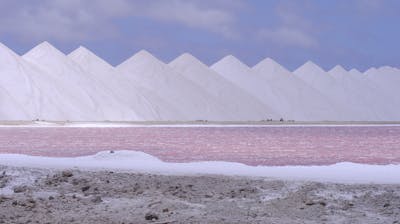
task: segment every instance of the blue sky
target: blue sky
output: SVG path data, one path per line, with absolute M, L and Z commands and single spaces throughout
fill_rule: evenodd
M 0 0 L 0 41 L 21 55 L 42 41 L 48 41 L 67 54 L 80 45 L 84 45 L 112 64 L 117 65 L 141 49 L 146 49 L 166 63 L 185 52 L 189 52 L 207 64 L 211 64 L 231 53 L 250 66 L 255 64 L 266 57 L 270 57 L 291 70 L 296 68 L 310 59 L 325 69 L 329 69 L 339 63 L 348 69 L 355 68 L 363 71 L 370 67 L 386 65 L 400 67 L 400 1 L 395 0 L 247 0 L 91 0 Z

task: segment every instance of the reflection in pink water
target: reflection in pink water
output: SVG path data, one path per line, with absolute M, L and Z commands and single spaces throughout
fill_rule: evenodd
M 211 161 L 218 160 L 239 162 L 252 165 L 291 165 L 330 164 L 344 161 L 361 163 L 380 164 L 400 163 L 400 126 L 376 126 L 352 127 L 348 126 L 314 127 L 303 127 L 294 127 L 133 127 L 109 128 L 0 128 L 0 153 L 16 153 L 49 156 L 76 156 L 93 154 L 99 151 L 110 150 L 129 150 L 142 151 L 156 156 L 165 161 L 183 162 L 192 161 Z

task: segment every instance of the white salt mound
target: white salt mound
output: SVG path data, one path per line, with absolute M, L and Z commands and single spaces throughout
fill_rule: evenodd
M 168 64 L 181 75 L 197 84 L 204 90 L 211 94 L 213 98 L 217 100 L 219 105 L 222 105 L 222 112 L 225 116 L 232 115 L 231 120 L 264 120 L 273 118 L 277 120 L 278 116 L 274 110 L 255 97 L 248 93 L 246 89 L 240 88 L 229 80 L 221 76 L 193 56 L 187 53 L 180 56 Z
M 340 65 L 327 72 L 312 62 L 307 62 L 292 73 L 270 58 L 265 59 L 251 68 L 231 55 L 226 57 L 209 67 L 187 52 L 166 65 L 147 51 L 142 50 L 115 68 L 84 47 L 80 47 L 67 56 L 47 42 L 43 42 L 21 57 L 0 43 L 0 120 L 94 121 L 189 121 L 200 120 L 223 121 L 256 121 L 282 118 L 286 120 L 307 121 L 400 121 L 400 100 L 399 96 L 400 70 L 392 67 L 371 68 L 364 73 L 354 69 L 347 71 Z
M 172 68 L 162 62 L 146 51 L 142 50 L 129 59 L 116 67 L 118 71 L 131 80 L 154 92 L 165 100 L 170 106 L 164 109 L 174 108 L 175 113 L 171 114 L 170 120 L 231 120 L 232 115 L 223 113 L 223 105 L 215 98 L 205 90 L 193 82 L 172 69 Z
M 249 166 L 238 163 L 217 161 L 203 162 L 179 163 L 172 163 L 164 162 L 155 157 L 142 152 L 128 151 L 115 151 L 113 154 L 108 151 L 98 153 L 92 156 L 65 158 L 57 158 L 21 155 L 17 154 L 0 154 L 0 165 L 34 168 L 49 168 L 66 169 L 75 168 L 89 170 L 112 170 L 128 172 L 138 172 L 162 174 L 175 175 L 194 175 L 203 174 L 260 177 L 273 178 L 292 180 L 306 180 L 328 182 L 351 183 L 373 183 L 396 184 L 400 183 L 400 165 L 372 165 L 349 163 L 340 163 L 332 165 L 318 166 L 275 166 L 271 167 L 265 166 Z

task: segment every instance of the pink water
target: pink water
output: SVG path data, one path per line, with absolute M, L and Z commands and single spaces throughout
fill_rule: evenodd
M 158 157 L 165 161 L 181 162 L 196 161 L 228 161 L 239 162 L 251 165 L 294 165 L 331 164 L 344 161 L 351 162 L 374 164 L 385 164 L 400 163 L 400 126 L 332 126 L 324 127 L 296 126 L 294 127 L 139 127 L 103 128 L 0 128 L 0 153 L 15 153 L 56 157 L 65 156 L 69 157 L 87 155 L 106 150 L 129 150 L 142 151 Z

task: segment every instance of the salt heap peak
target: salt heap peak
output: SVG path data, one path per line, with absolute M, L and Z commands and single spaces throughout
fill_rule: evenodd
M 63 57 L 67 56 L 52 45 L 48 42 L 46 41 L 41 43 L 22 56 L 25 58 L 39 58 L 44 56 L 45 55 L 50 55 L 53 57 Z
M 83 46 L 79 46 L 79 47 L 70 53 L 69 56 L 78 56 L 78 55 L 83 58 L 86 57 L 99 57 L 96 55 L 91 51 L 85 47 Z
M 336 83 L 335 79 L 320 67 L 311 61 L 308 61 L 293 72 L 296 76 L 301 78 L 304 81 L 313 87 L 321 91 L 322 90 L 327 88 Z
M 211 68 L 214 70 L 218 70 L 218 68 L 227 67 L 229 67 L 233 69 L 249 70 L 251 68 L 234 56 L 233 55 L 229 55 L 227 56 L 226 56 L 217 62 L 212 65 Z
M 397 73 L 400 71 L 396 68 L 391 66 L 382 66 L 378 68 L 378 71 L 384 73 Z
M 260 62 L 253 66 L 253 68 L 255 68 L 265 66 L 282 66 L 274 60 L 268 57 L 264 59 L 260 61 Z
M 307 62 L 295 70 L 294 73 L 295 73 L 299 74 L 304 72 L 307 73 L 311 73 L 309 72 L 315 73 L 319 73 L 324 74 L 327 72 L 324 70 L 316 64 L 315 63 L 311 61 L 307 61 Z
M 353 69 L 350 70 L 349 73 L 351 75 L 354 77 L 364 78 L 365 76 L 363 73 L 358 70 L 353 68 Z
M 255 88 L 256 83 L 259 83 L 259 80 L 255 80 L 255 76 L 253 75 L 253 71 L 248 66 L 232 55 L 228 55 L 217 62 L 210 67 L 213 70 L 226 79 L 230 81 L 240 87 L 246 90 L 250 89 L 250 90 Z
M 206 65 L 198 59 L 189 53 L 184 53 L 182 54 L 169 63 L 169 65 L 173 66 L 173 67 L 178 65 L 178 63 L 181 64 L 183 64 L 195 66 L 195 65 L 200 66 L 202 66 L 209 67 Z
M 142 58 L 146 59 L 153 60 L 157 59 L 158 60 L 154 55 L 149 52 L 145 50 L 141 50 L 135 54 L 130 58 L 132 59 L 139 58 L 144 59 Z
M 241 61 L 239 59 L 232 55 L 228 55 L 224 57 L 217 62 L 218 63 L 223 62 L 229 64 L 234 64 L 241 63 Z
M 262 73 L 270 75 L 277 74 L 289 74 L 290 72 L 284 67 L 272 59 L 270 58 L 266 58 L 251 68 L 258 73 Z
M 343 68 L 342 66 L 338 65 L 336 65 L 336 66 L 332 68 L 332 69 L 328 71 L 328 75 L 329 74 L 335 78 L 335 79 L 339 80 L 351 78 L 351 76 L 350 76 L 348 71 Z
M 235 57 L 231 55 L 228 55 L 217 62 L 210 67 L 213 70 L 228 80 L 240 87 L 243 88 L 243 85 L 248 86 L 253 86 L 253 81 L 254 83 L 252 76 L 253 75 L 251 69 L 245 64 Z
M 160 66 L 165 64 L 157 58 L 146 50 L 141 50 L 135 54 L 131 57 L 126 60 L 116 67 L 120 69 L 129 67 L 134 64 L 149 64 L 146 66 L 154 66 L 158 64 Z
M 367 76 L 371 76 L 369 75 L 374 74 L 377 72 L 377 68 L 373 67 L 370 68 L 365 71 L 364 72 L 363 74 Z
M 349 71 L 346 71 L 341 65 L 337 65 L 330 70 L 329 71 L 330 74 L 344 74 L 348 72 Z
M 69 72 L 65 72 L 70 69 L 79 70 L 76 66 L 74 62 L 68 59 L 66 55 L 53 46 L 47 42 L 43 42 L 38 45 L 22 56 L 22 58 L 31 63 L 39 67 L 43 70 L 50 73 L 56 73 L 60 75 L 69 75 Z
M 80 46 L 75 50 L 68 55 L 69 59 L 70 58 L 77 63 L 82 67 L 86 69 L 92 68 L 96 67 L 96 71 L 102 70 L 106 71 L 114 69 L 115 68 L 103 59 L 98 56 L 88 49 L 82 46 Z
M 210 68 L 216 72 L 220 75 L 224 77 L 228 80 L 243 88 L 243 84 L 247 87 L 255 85 L 253 83 L 258 81 L 254 80 L 253 72 L 250 67 L 249 67 L 245 64 L 235 57 L 231 55 L 228 55 L 212 65 Z

